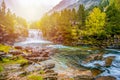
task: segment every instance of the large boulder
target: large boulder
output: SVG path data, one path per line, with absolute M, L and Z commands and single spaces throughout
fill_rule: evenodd
M 79 75 L 81 76 L 77 75 L 79 76 L 74 77 L 74 80 L 94 80 L 93 76 L 83 75 Z
M 14 46 L 15 49 L 19 49 L 21 50 L 24 49 L 20 46 Z
M 111 66 L 113 59 L 114 61 L 115 56 L 110 56 L 106 58 L 105 59 L 105 66 L 107 67 Z
M 93 54 L 89 55 L 85 60 L 84 63 L 87 63 L 91 61 L 98 60 L 102 60 L 103 58 L 103 54 Z
M 55 64 L 53 63 L 49 63 L 51 64 L 47 64 L 43 66 L 44 70 L 49 69 L 51 69 L 55 67 Z
M 96 80 L 116 80 L 116 78 L 112 76 L 101 76 L 95 79 Z

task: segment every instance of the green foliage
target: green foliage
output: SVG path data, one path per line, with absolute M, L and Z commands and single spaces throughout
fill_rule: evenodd
M 7 46 L 0 44 L 0 51 L 2 51 L 8 53 L 11 48 L 10 46 Z
M 113 35 L 120 34 L 120 17 L 119 13 L 120 15 L 119 2 L 116 0 L 113 1 L 111 0 L 111 3 L 106 12 L 107 16 L 107 25 L 106 30 L 108 34 Z
M 86 26 L 87 32 L 90 32 L 86 35 L 93 36 L 97 36 L 105 33 L 104 30 L 105 22 L 106 18 L 106 14 L 104 12 L 100 12 L 102 11 L 98 8 L 94 8 L 93 10 L 88 17 L 86 21 Z
M 67 45 L 73 45 L 74 43 L 87 44 L 91 44 L 89 45 L 95 44 L 99 44 L 99 45 L 109 37 L 107 36 L 118 35 L 120 34 L 120 4 L 120 0 L 101 0 L 100 4 L 97 7 L 93 6 L 90 9 L 86 10 L 82 4 L 80 5 L 78 10 L 77 10 L 73 8 L 72 10 L 68 9 L 65 9 L 60 12 L 55 12 L 51 14 L 47 15 L 47 13 L 40 21 L 36 22 L 37 27 L 42 30 L 44 37 L 56 43 L 61 43 Z
M 42 80 L 44 79 L 40 76 L 36 75 L 29 75 L 28 78 L 28 80 Z

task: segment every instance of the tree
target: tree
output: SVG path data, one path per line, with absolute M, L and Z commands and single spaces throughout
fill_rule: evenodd
M 100 35 L 104 33 L 104 29 L 106 17 L 106 14 L 104 12 L 100 12 L 102 11 L 98 8 L 94 8 L 93 10 L 88 17 L 86 21 L 86 30 L 88 34 L 86 35 L 92 36 L 96 36 Z
M 4 0 L 3 1 L 1 7 L 1 12 L 4 16 L 6 12 L 5 13 L 6 9 L 6 5 L 4 1 Z
M 79 7 L 78 11 L 77 15 L 78 13 L 78 17 L 79 27 L 84 26 L 85 26 L 85 16 L 86 18 L 85 14 L 86 16 L 84 5 L 81 4 Z
M 106 12 L 107 16 L 107 25 L 106 29 L 107 33 L 114 36 L 114 35 L 119 34 L 120 34 L 120 4 L 119 6 L 120 2 L 119 0 L 111 0 L 110 5 L 107 10 Z

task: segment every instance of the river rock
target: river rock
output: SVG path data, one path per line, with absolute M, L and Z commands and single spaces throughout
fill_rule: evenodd
M 0 52 L 0 56 L 1 56 L 5 55 L 5 52 Z
M 20 46 L 14 46 L 15 49 L 19 49 L 21 50 L 24 49 Z
M 55 64 L 54 63 L 50 63 L 48 64 L 47 64 L 43 66 L 44 70 L 49 69 L 51 69 L 55 67 Z
M 92 75 L 95 77 L 102 73 L 103 71 L 99 69 L 91 69 Z
M 6 77 L 8 74 L 9 73 L 1 72 L 0 73 L 0 80 L 7 80 L 7 77 Z
M 23 49 L 27 52 L 32 52 L 32 48 L 28 47 L 26 47 Z
M 44 72 L 47 74 L 48 73 L 54 73 L 54 70 L 48 69 L 47 68 Z
M 74 80 L 94 80 L 93 76 L 83 75 L 79 75 L 81 76 L 77 75 L 79 76 L 74 77 Z
M 45 53 L 41 54 L 42 57 L 49 57 L 49 53 L 43 52 Z
M 46 76 L 57 76 L 59 74 L 57 73 L 53 72 L 55 73 L 47 73 Z
M 110 56 L 106 58 L 105 59 L 105 66 L 107 67 L 111 66 L 113 59 L 114 61 L 115 56 Z
M 23 54 L 23 52 L 18 50 L 12 50 L 8 53 L 15 55 L 19 55 Z
M 8 65 L 4 67 L 6 71 L 7 70 L 20 70 L 21 69 L 20 64 L 10 64 L 12 65 Z
M 45 80 L 58 80 L 57 76 L 48 76 L 43 79 Z
M 112 76 L 102 76 L 95 79 L 96 80 L 116 80 L 116 78 Z
M 31 61 L 36 62 L 44 61 L 50 59 L 47 57 L 27 57 L 26 59 Z
M 93 54 L 89 55 L 85 60 L 84 63 L 87 63 L 91 61 L 98 60 L 102 60 L 103 59 L 103 55 L 101 54 Z

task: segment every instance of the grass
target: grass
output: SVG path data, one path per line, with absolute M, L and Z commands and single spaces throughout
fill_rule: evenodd
M 28 80 L 43 80 L 42 76 L 34 75 L 29 75 L 28 78 Z

